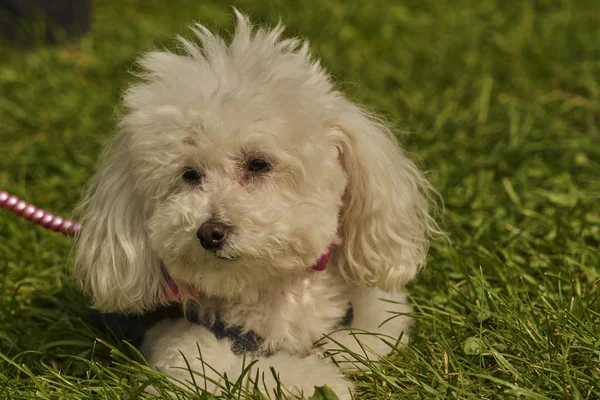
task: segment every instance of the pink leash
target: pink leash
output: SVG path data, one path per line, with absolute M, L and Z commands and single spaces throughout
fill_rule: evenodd
M 6 191 L 0 190 L 0 207 L 4 208 L 34 223 L 42 226 L 53 231 L 62 233 L 68 236 L 74 236 L 78 234 L 81 229 L 81 225 L 68 219 L 65 219 L 59 216 L 56 216 L 46 211 L 24 201 L 15 196 L 10 194 Z

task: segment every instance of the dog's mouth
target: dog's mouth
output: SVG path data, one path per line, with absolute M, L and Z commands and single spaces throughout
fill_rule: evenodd
M 240 257 L 238 254 L 232 254 L 232 252 L 231 251 L 227 251 L 227 249 L 223 249 L 215 252 L 214 255 L 217 258 L 221 260 L 234 260 Z

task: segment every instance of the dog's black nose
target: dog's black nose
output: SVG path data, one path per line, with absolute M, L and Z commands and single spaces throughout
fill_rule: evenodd
M 216 251 L 220 249 L 226 241 L 227 237 L 231 230 L 231 226 L 225 224 L 220 222 L 212 221 L 208 221 L 200 226 L 196 234 L 197 237 L 200 241 L 202 246 L 206 249 L 212 251 Z

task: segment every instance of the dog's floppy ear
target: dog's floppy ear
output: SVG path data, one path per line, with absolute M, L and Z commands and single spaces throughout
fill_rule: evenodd
M 127 138 L 121 131 L 105 151 L 100 168 L 78 208 L 82 230 L 76 242 L 75 255 L 75 277 L 79 280 L 90 299 L 92 307 L 104 312 L 140 312 L 150 308 L 158 302 L 165 283 L 159 260 L 151 252 L 144 218 L 145 206 L 143 199 L 136 194 L 131 176 L 132 168 L 127 150 Z
M 342 275 L 349 281 L 376 287 L 388 291 L 399 289 L 412 279 L 425 263 L 430 234 L 437 231 L 437 227 L 429 212 L 429 199 L 430 185 L 412 161 L 407 158 L 390 131 L 384 124 L 376 121 L 355 105 L 348 102 L 335 125 L 342 164 L 348 178 L 341 218 L 340 234 L 343 242 L 337 257 Z

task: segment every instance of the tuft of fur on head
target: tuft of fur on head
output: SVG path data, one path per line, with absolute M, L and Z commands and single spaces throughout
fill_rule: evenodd
M 429 236 L 438 229 L 429 214 L 429 183 L 399 147 L 389 129 L 333 89 L 326 71 L 309 54 L 307 43 L 297 39 L 282 39 L 283 26 L 277 25 L 273 30 L 254 29 L 247 17 L 236 11 L 237 25 L 230 43 L 198 24 L 192 28 L 200 44 L 180 38 L 184 54 L 153 50 L 141 58 L 142 80 L 131 87 L 123 98 L 128 111 L 121 120 L 119 133 L 105 153 L 100 167 L 79 207 L 83 229 L 76 245 L 75 274 L 85 287 L 94 306 L 105 311 L 143 311 L 158 303 L 166 285 L 161 263 L 176 282 L 202 291 L 209 296 L 252 298 L 281 279 L 306 272 L 331 244 L 336 244 L 330 263 L 349 281 L 390 291 L 402 287 L 424 265 Z M 205 222 L 217 220 L 232 227 L 231 238 L 222 249 L 212 253 L 202 248 L 195 233 Z M 257 158 L 268 162 L 270 168 L 262 174 L 248 173 L 248 163 Z M 198 184 L 191 185 L 182 180 L 182 171 L 192 169 L 199 174 Z

